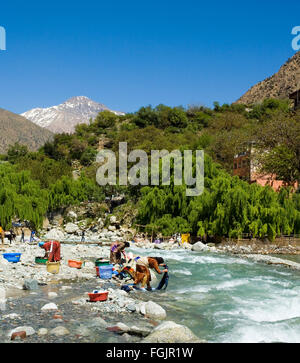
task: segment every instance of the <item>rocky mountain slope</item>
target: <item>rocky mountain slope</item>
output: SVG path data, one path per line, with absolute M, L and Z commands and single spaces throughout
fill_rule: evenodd
M 255 85 L 251 88 L 241 97 L 235 102 L 237 103 L 250 104 L 260 102 L 267 98 L 280 98 L 278 99 L 288 98 L 289 94 L 290 94 L 300 88 L 300 51 L 299 51 L 283 65 L 281 67 L 277 73 L 270 77 Z
M 77 96 L 69 99 L 60 105 L 47 108 L 35 108 L 21 114 L 34 123 L 55 133 L 61 133 L 63 132 L 72 133 L 76 125 L 80 123 L 88 123 L 91 118 L 95 118 L 99 112 L 106 110 L 119 115 L 124 114 L 121 112 L 113 111 L 104 105 L 96 102 L 84 96 Z
M 51 132 L 38 126 L 34 124 L 30 121 L 23 117 L 19 115 L 3 109 L 0 109 L 0 153 L 5 153 L 10 145 L 16 142 L 27 145 L 30 150 L 35 150 L 40 147 L 54 135 Z

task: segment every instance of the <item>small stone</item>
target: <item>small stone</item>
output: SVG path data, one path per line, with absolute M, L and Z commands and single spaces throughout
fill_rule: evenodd
M 8 336 L 9 335 L 11 337 L 13 333 L 22 332 L 24 331 L 26 334 L 26 336 L 29 336 L 35 334 L 36 332 L 32 327 L 28 326 L 22 326 L 18 327 L 9 332 Z
M 17 338 L 21 339 L 25 339 L 26 337 L 26 331 L 19 331 L 21 332 L 16 332 L 12 333 L 11 338 L 11 340 L 15 340 Z
M 3 318 L 8 319 L 15 319 L 20 317 L 21 316 L 15 313 L 10 313 L 12 314 L 4 315 Z
M 123 333 L 123 330 L 117 326 L 110 326 L 112 327 L 107 327 L 106 329 L 111 332 L 119 333 Z
M 55 314 L 53 317 L 53 319 L 63 319 L 62 315 Z
M 40 336 L 47 335 L 48 334 L 48 330 L 45 328 L 40 328 L 38 331 L 38 335 Z
M 52 303 L 49 303 L 45 305 L 41 308 L 42 311 L 51 310 L 58 310 L 58 308 L 56 304 Z
M 136 306 L 134 304 L 130 304 L 126 306 L 126 309 L 131 312 L 135 312 L 136 310 Z
M 50 331 L 50 334 L 57 336 L 62 336 L 70 334 L 69 330 L 62 326 L 59 326 L 55 328 Z
M 59 295 L 55 292 L 48 292 L 48 297 L 50 298 L 54 298 L 58 296 Z

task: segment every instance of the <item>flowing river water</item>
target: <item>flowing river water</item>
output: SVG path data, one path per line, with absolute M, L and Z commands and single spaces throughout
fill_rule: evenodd
M 160 255 L 167 261 L 170 271 L 169 285 L 166 293 L 152 292 L 151 299 L 159 303 L 167 310 L 168 318 L 189 327 L 197 336 L 210 342 L 300 342 L 300 271 L 278 266 L 254 262 L 248 259 L 219 253 L 205 252 L 193 252 L 185 250 L 162 251 L 134 248 L 130 249 L 134 254 L 149 255 Z M 300 256 L 282 257 L 298 262 Z

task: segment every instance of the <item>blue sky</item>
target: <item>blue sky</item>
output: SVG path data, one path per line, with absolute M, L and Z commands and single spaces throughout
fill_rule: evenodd
M 138 1 L 134 0 L 126 1 L 58 1 L 14 1 L 2 3 L 0 7 L 0 25 L 7 29 L 7 51 L 0 51 L 0 107 L 19 113 L 35 107 L 48 107 L 60 103 L 73 96 L 85 95 L 114 109 L 132 113 L 143 105 L 164 103 L 170 106 L 196 104 L 211 106 L 214 101 L 232 103 L 251 86 L 276 72 L 283 63 L 296 52 L 291 47 L 292 36 L 291 31 L 294 26 L 300 25 L 300 2 L 292 0 L 288 2 L 276 0 L 260 1 L 194 1 L 190 0 L 180 1 Z

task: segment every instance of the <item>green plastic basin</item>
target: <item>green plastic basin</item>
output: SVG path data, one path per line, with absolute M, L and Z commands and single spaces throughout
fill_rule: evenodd
M 46 258 L 36 257 L 35 259 L 35 263 L 40 264 L 45 264 L 46 266 L 46 262 L 49 260 Z
M 98 266 L 102 266 L 109 265 L 110 264 L 109 260 L 105 260 L 97 259 L 95 262 L 95 266 L 100 267 Z

